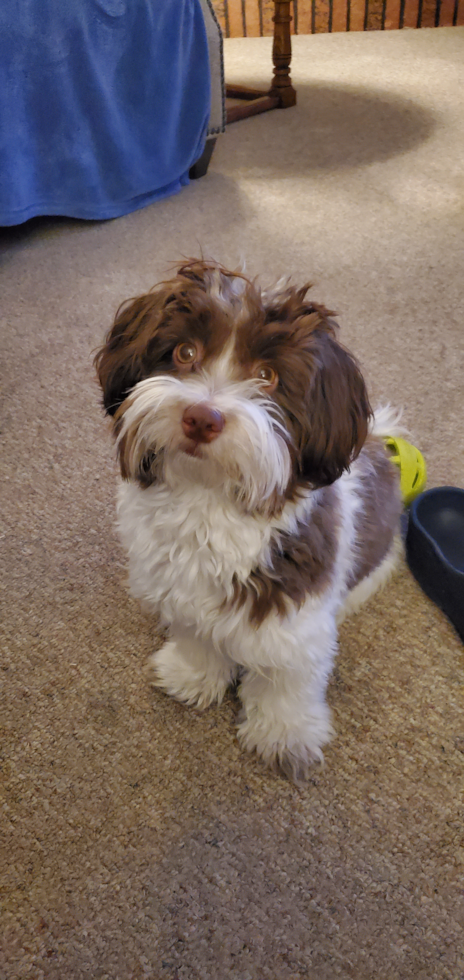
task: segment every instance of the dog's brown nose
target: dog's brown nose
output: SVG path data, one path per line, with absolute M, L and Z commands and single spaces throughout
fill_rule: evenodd
M 214 409 L 203 403 L 188 407 L 183 414 L 182 423 L 182 427 L 185 434 L 188 438 L 198 443 L 208 443 L 214 440 L 222 431 L 225 424 L 225 420 L 223 416 L 219 411 Z

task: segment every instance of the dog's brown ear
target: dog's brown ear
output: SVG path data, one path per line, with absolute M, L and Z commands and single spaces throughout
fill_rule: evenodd
M 147 338 L 149 331 L 152 335 L 161 316 L 163 304 L 160 297 L 153 292 L 126 302 L 118 311 L 115 321 L 106 338 L 105 343 L 96 355 L 94 361 L 99 381 L 103 391 L 103 404 L 107 413 L 113 415 L 128 393 L 146 374 Z
M 301 471 L 304 480 L 313 487 L 327 486 L 340 477 L 360 452 L 367 436 L 369 420 L 372 414 L 365 384 L 360 370 L 354 358 L 329 333 L 321 332 L 318 336 L 314 359 L 315 368 L 307 394 L 306 407 L 307 430 L 304 434 L 303 444 L 300 448 Z

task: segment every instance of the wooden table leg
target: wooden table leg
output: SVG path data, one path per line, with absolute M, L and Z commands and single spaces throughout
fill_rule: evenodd
M 292 18 L 290 12 L 290 0 L 274 0 L 275 6 L 273 51 L 274 79 L 269 94 L 271 95 L 278 94 L 280 101 L 280 107 L 285 108 L 295 105 L 297 99 L 296 92 L 292 85 L 290 74 L 291 50 L 291 41 L 290 26 Z
M 243 118 L 276 108 L 285 108 L 295 105 L 297 99 L 296 92 L 292 85 L 290 74 L 291 50 L 291 41 L 290 26 L 292 18 L 290 12 L 290 0 L 274 0 L 275 13 L 273 18 L 274 22 L 273 56 L 274 76 L 270 90 L 266 92 L 240 86 L 226 85 L 226 97 L 241 99 L 245 104 L 227 108 L 227 124 Z

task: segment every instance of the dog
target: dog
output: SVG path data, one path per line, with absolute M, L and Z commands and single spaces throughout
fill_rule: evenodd
M 242 707 L 238 722 L 239 743 L 296 781 L 304 779 L 333 733 L 326 691 L 337 648 L 337 625 L 347 612 L 354 611 L 386 581 L 397 563 L 401 501 L 398 470 L 389 458 L 382 437 L 398 433 L 398 420 L 389 408 L 373 414 L 359 365 L 338 340 L 338 326 L 331 311 L 307 298 L 309 284 L 298 287 L 283 279 L 269 289 L 213 261 L 185 260 L 173 278 L 123 305 L 95 361 L 106 412 L 112 417 L 122 479 L 117 502 L 120 537 L 129 557 L 129 580 L 132 593 L 159 616 L 169 638 L 150 661 L 152 683 L 182 702 L 202 708 L 221 701 L 229 685 L 237 683 Z

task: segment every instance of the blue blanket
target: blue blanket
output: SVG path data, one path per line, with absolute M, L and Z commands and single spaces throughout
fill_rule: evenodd
M 0 225 L 18 224 L 40 214 L 69 216 L 88 219 L 112 218 L 134 210 L 177 191 L 188 182 L 188 170 L 203 151 L 210 109 L 210 79 L 207 40 L 200 0 L 0 0 Z

